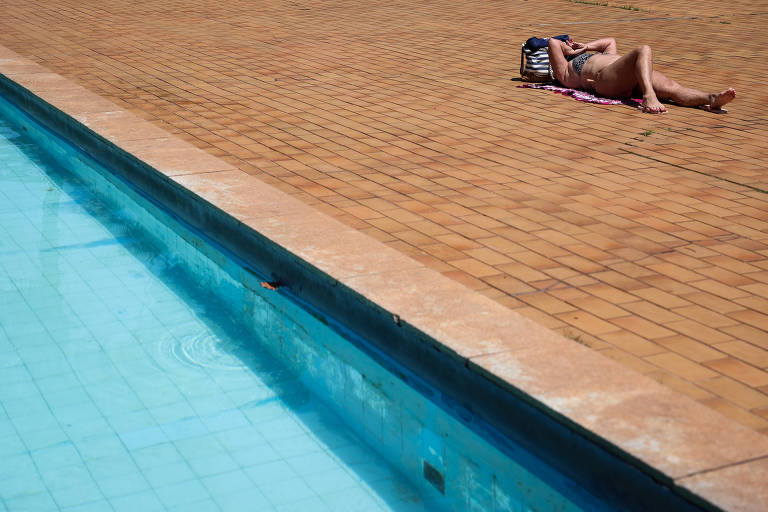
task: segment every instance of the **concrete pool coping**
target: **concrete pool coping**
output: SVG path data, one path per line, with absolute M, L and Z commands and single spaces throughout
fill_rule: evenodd
M 768 500 L 768 439 L 679 394 L 547 329 L 299 201 L 131 113 L 7 49 L 0 47 L 0 74 L 153 169 L 168 180 L 230 216 L 243 226 L 281 246 L 284 250 L 391 315 L 393 325 L 406 324 L 426 335 L 423 339 L 454 365 L 515 395 L 523 395 L 547 415 L 608 448 L 642 471 L 696 500 L 729 510 L 755 510 Z M 3 88 L 16 87 L 6 80 L 1 80 Z

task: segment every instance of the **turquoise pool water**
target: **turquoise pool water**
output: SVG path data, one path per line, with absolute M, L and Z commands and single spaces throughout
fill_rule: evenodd
M 227 310 L 212 296 L 191 282 L 174 260 L 163 255 L 128 217 L 97 197 L 72 175 L 50 159 L 19 130 L 0 119 L 0 407 L 0 509 L 7 510 L 338 510 L 425 510 L 414 487 L 354 434 L 289 371 L 255 344 L 243 345 L 248 336 L 229 319 Z
M 514 460 L 360 351 L 322 321 L 281 294 L 260 288 L 258 275 L 221 254 L 205 240 L 93 162 L 24 117 L 0 98 L 0 455 L 0 510 L 231 511 L 401 511 L 466 510 L 499 511 L 599 509 L 599 505 L 590 495 L 557 475 L 522 449 L 512 448 Z

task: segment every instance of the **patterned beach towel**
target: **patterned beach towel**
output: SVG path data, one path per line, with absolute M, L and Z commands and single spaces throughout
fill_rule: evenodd
M 518 86 L 524 88 L 544 89 L 572 97 L 578 101 L 608 105 L 617 105 L 621 104 L 636 107 L 640 105 L 642 101 L 641 99 L 612 99 L 597 96 L 591 93 L 579 90 L 562 87 L 549 84 L 531 83 Z

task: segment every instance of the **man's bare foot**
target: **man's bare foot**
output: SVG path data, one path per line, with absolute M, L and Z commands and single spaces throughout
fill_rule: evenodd
M 656 97 L 649 98 L 644 98 L 642 102 L 640 107 L 644 113 L 663 114 L 667 112 L 666 107 L 660 103 Z
M 733 88 L 729 88 L 719 93 L 710 94 L 710 103 L 704 106 L 706 110 L 711 110 L 715 111 L 720 110 L 726 110 L 722 108 L 722 107 L 735 99 L 736 92 Z

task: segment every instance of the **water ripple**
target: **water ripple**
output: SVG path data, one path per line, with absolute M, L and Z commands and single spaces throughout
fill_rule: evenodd
M 234 343 L 221 339 L 213 333 L 207 330 L 196 334 L 187 335 L 180 339 L 173 337 L 162 340 L 159 347 L 161 355 L 165 359 L 170 359 L 185 366 L 223 372 L 229 371 L 236 372 L 241 372 L 249 368 L 236 356 L 232 352 L 236 348 Z

